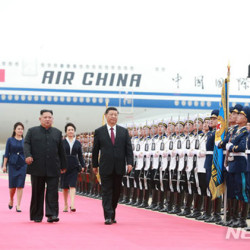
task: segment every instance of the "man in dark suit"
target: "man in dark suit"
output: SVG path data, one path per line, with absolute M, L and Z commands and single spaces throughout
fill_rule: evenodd
M 106 226 L 116 222 L 115 217 L 115 212 L 120 195 L 122 178 L 125 173 L 127 163 L 127 170 L 129 173 L 132 169 L 133 159 L 133 154 L 130 137 L 129 138 L 128 130 L 116 124 L 118 119 L 118 113 L 117 109 L 113 107 L 108 107 L 105 113 L 107 124 L 95 130 L 93 150 L 92 154 L 93 164 L 93 170 L 96 175 L 98 172 L 98 166 L 101 179 L 102 193 L 102 203 L 104 212 L 105 222 Z M 99 152 L 100 150 L 100 159 L 98 162 Z
M 30 220 L 37 222 L 41 222 L 44 214 L 44 203 L 45 183 L 46 185 L 46 210 L 45 214 L 48 222 L 59 222 L 58 213 L 58 186 L 60 173 L 65 173 L 67 166 L 66 156 L 62 142 L 62 132 L 52 126 L 53 120 L 53 112 L 50 110 L 41 110 L 39 119 L 41 124 L 40 126 L 32 127 L 28 131 L 24 141 L 24 151 L 26 163 L 28 164 L 27 173 L 31 175 L 32 191 L 30 210 Z

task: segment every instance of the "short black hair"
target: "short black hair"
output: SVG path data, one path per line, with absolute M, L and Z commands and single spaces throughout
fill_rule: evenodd
M 119 113 L 117 109 L 118 108 L 112 107 L 108 107 L 105 112 L 105 114 L 109 114 L 107 113 L 112 110 L 117 111 L 118 115 Z
M 48 112 L 52 114 L 53 116 L 53 111 L 52 110 L 44 109 L 40 111 L 40 115 L 41 115 L 46 112 Z
M 65 134 L 66 132 L 68 127 L 73 127 L 76 132 L 76 128 L 74 124 L 72 123 L 67 123 L 65 126 Z

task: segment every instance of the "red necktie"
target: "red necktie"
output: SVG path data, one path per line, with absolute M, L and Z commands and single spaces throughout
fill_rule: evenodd
M 114 128 L 110 128 L 111 132 L 111 139 L 113 146 L 115 143 L 115 139 L 114 132 Z

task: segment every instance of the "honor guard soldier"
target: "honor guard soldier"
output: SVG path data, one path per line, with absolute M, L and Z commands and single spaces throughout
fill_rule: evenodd
M 153 169 L 155 169 L 156 170 L 154 176 L 154 184 L 156 191 L 158 200 L 158 204 L 157 205 L 153 210 L 155 211 L 159 211 L 164 208 L 164 191 L 163 187 L 162 176 L 163 164 L 167 165 L 166 156 L 163 161 L 163 156 L 165 149 L 166 138 L 165 133 L 165 128 L 166 124 L 164 124 L 163 120 L 160 120 L 156 122 L 157 125 L 158 137 L 156 140 L 156 151 L 154 157 L 154 164 Z
M 173 210 L 168 212 L 168 213 L 172 214 L 176 214 L 181 212 L 181 207 L 183 203 L 184 197 L 184 193 L 180 188 L 180 170 L 184 165 L 184 150 L 183 146 L 184 144 L 185 136 L 183 132 L 184 126 L 184 122 L 179 120 L 181 119 L 179 117 L 175 128 L 176 138 L 175 142 L 174 143 L 174 149 L 172 152 L 172 156 L 174 160 L 172 165 L 172 160 L 171 163 L 170 167 L 171 173 L 171 181 L 170 185 L 172 185 L 175 193 L 176 197 L 175 205 Z
M 134 157 L 134 163 L 132 171 L 128 174 L 127 174 L 129 178 L 129 186 L 130 192 L 129 190 L 130 195 L 130 197 L 132 192 L 132 196 L 131 200 L 129 199 L 128 203 L 125 204 L 129 205 L 133 205 L 135 204 L 137 200 L 136 183 L 134 178 L 135 176 L 135 171 L 137 163 L 137 157 Z M 139 137 L 138 139 L 138 133 L 137 128 L 135 124 L 134 123 L 132 128 L 133 130 L 133 136 L 131 140 L 132 141 L 132 145 L 133 153 L 135 154 L 136 149 L 136 145 L 138 144 Z
M 194 120 L 194 138 L 192 141 L 192 151 L 188 151 L 191 153 L 188 155 L 192 157 L 192 164 L 190 172 L 189 179 L 188 177 L 189 186 L 191 186 L 191 190 L 192 194 L 189 193 L 189 195 L 193 195 L 194 199 L 193 213 L 190 214 L 185 217 L 189 218 L 197 218 L 202 215 L 201 214 L 201 210 L 203 202 L 203 197 L 201 194 L 199 186 L 199 178 L 198 173 L 203 170 L 205 172 L 204 166 L 204 162 L 201 158 L 199 154 L 197 154 L 201 148 L 202 140 L 204 133 L 202 132 L 203 126 L 203 119 L 202 119 L 201 115 L 197 115 L 197 116 Z M 203 146 L 205 149 L 205 145 L 203 142 Z
M 211 208 L 212 204 L 209 191 L 208 190 L 206 183 L 206 173 L 205 164 L 206 152 L 207 136 L 209 131 L 210 121 L 210 114 L 206 114 L 204 117 L 203 128 L 203 135 L 200 141 L 199 149 L 198 150 L 194 150 L 194 156 L 196 153 L 197 159 L 197 163 L 198 181 L 197 188 L 198 194 L 203 196 L 204 204 L 204 213 L 197 217 L 196 216 L 196 220 L 206 220 L 210 218 L 211 214 Z
M 156 145 L 158 137 L 157 130 L 158 127 L 156 123 L 153 120 L 150 130 L 150 134 L 151 138 L 150 142 L 150 167 L 147 174 L 148 184 L 149 188 L 150 187 L 152 194 L 152 202 L 150 206 L 146 207 L 146 209 L 154 209 L 156 206 L 157 208 L 158 196 L 157 188 L 155 185 L 154 179 L 156 172 L 158 168 L 158 158 L 156 155 Z
M 151 154 L 150 149 L 151 145 L 150 128 L 150 123 L 146 122 L 143 126 L 142 132 L 144 137 L 143 142 L 144 140 L 142 151 L 143 149 L 143 167 L 141 170 L 140 175 L 140 179 L 143 186 L 144 192 L 143 203 L 138 207 L 142 208 L 146 208 L 149 207 L 149 198 L 151 190 L 150 181 L 147 177 L 148 175 L 151 163 Z
M 175 162 L 175 157 L 172 157 L 172 153 L 174 149 L 175 133 L 175 122 L 171 119 L 167 124 L 167 136 L 165 148 L 165 153 L 162 154 L 167 156 L 167 165 L 163 164 L 164 171 L 163 176 L 163 185 L 164 191 L 166 194 L 166 198 L 167 202 L 166 203 L 166 207 L 160 210 L 162 212 L 169 212 L 173 210 L 174 198 L 174 189 L 172 185 L 171 179 L 171 174 L 170 170 L 171 162 Z M 164 155 L 163 158 L 164 160 Z
M 225 168 L 225 177 L 227 188 L 227 204 L 228 210 L 227 208 L 226 222 L 222 221 L 217 223 L 217 224 L 225 226 L 232 226 L 237 220 L 238 222 L 240 201 L 236 199 L 232 176 Z M 217 143 L 218 148 L 222 148 L 226 151 L 226 145 L 232 138 L 237 131 L 238 128 L 237 121 L 238 116 L 241 111 L 243 107 L 242 105 L 238 104 L 237 104 L 233 107 L 229 108 L 229 128 L 227 133 L 223 141 Z M 225 166 L 225 161 L 224 164 Z
M 133 199 L 137 201 L 133 204 L 131 205 L 135 206 L 139 206 L 138 207 L 142 204 L 143 198 L 143 186 L 140 178 L 140 174 L 143 168 L 144 161 L 143 157 L 143 153 L 144 139 L 142 131 L 142 125 L 136 124 L 137 130 L 137 134 L 138 136 L 136 141 L 134 153 L 134 157 L 136 158 L 136 163 L 134 171 L 134 192 Z
M 193 197 L 190 183 L 189 182 L 190 172 L 192 168 L 192 157 L 189 156 L 189 153 L 192 148 L 193 134 L 193 120 L 189 118 L 189 114 L 188 117 L 184 124 L 184 134 L 183 149 L 182 149 L 184 157 L 183 158 L 184 161 L 179 163 L 179 169 L 178 169 L 180 192 L 183 193 L 183 200 L 185 197 L 185 204 L 184 209 L 182 212 L 178 213 L 176 214 L 180 216 L 185 216 L 190 215 L 191 211 L 191 207 L 193 199 Z
M 228 171 L 231 176 L 230 178 L 234 187 L 234 191 L 236 199 L 241 201 L 241 206 L 240 217 L 235 223 L 228 225 L 236 228 L 238 227 L 242 228 L 247 226 L 246 220 L 248 211 L 248 203 L 247 184 L 246 180 L 247 176 L 247 162 L 245 153 L 246 147 L 246 141 L 248 133 L 246 126 L 248 121 L 250 121 L 250 107 L 243 107 L 238 116 L 236 121 L 238 126 L 236 133 L 232 135 L 231 141 L 226 144 L 226 148 L 229 152 L 228 161 Z
M 207 134 L 206 153 L 205 165 L 206 173 L 206 181 L 207 187 L 209 190 L 209 184 L 211 177 L 211 173 L 213 158 L 213 153 L 215 142 L 215 132 L 218 121 L 219 110 L 213 110 L 211 113 L 210 122 L 210 126 L 211 130 Z M 221 198 L 216 198 L 214 202 L 214 211 L 213 216 L 210 216 L 205 222 L 211 223 L 215 223 L 221 221 L 221 215 L 220 217 L 221 207 Z M 211 193 L 210 196 L 207 201 L 209 204 L 211 197 Z

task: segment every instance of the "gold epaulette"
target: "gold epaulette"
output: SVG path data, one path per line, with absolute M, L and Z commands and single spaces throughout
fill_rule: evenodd
M 237 150 L 238 146 L 234 146 L 233 145 L 232 152 L 236 152 L 234 151 Z

